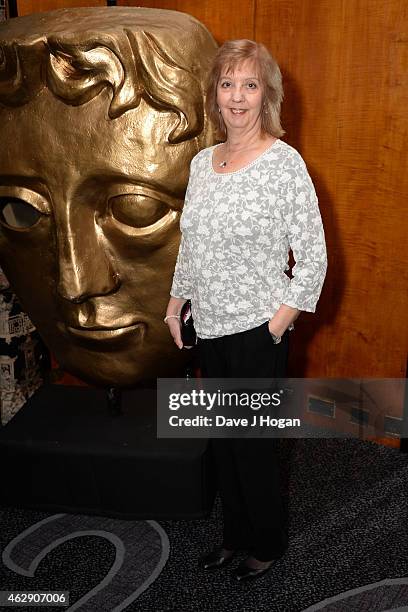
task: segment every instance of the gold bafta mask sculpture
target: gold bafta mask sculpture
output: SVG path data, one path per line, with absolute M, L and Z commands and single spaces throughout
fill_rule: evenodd
M 191 159 L 202 148 L 213 143 L 213 133 L 204 113 L 203 92 L 207 70 L 217 48 L 214 40 L 204 26 L 188 15 L 171 11 L 114 7 L 106 8 L 65 9 L 13 19 L 0 26 L 0 263 L 25 309 L 62 367 L 84 379 L 99 385 L 130 386 L 147 378 L 176 373 L 185 357 L 174 345 L 163 320 L 179 243 L 179 222 Z

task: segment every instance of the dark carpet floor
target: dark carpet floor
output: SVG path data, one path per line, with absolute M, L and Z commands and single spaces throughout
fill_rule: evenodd
M 279 443 L 283 474 L 283 491 L 288 509 L 289 548 L 286 554 L 262 580 L 249 584 L 235 584 L 229 568 L 209 575 L 197 569 L 197 559 L 220 539 L 221 511 L 218 500 L 209 519 L 189 521 L 136 522 L 102 518 L 65 515 L 47 520 L 50 514 L 19 509 L 3 508 L 0 513 L 0 548 L 3 553 L 3 562 L 0 566 L 0 587 L 4 590 L 70 590 L 70 609 L 101 612 L 125 609 L 136 612 L 299 612 L 346 591 L 381 581 L 408 576 L 408 456 L 396 450 L 357 440 L 289 440 Z M 377 612 L 399 608 L 408 609 L 408 579 L 406 584 L 372 588 L 358 596 L 349 595 L 346 600 L 317 605 L 315 609 Z M 10 552 L 10 542 L 42 519 L 41 543 L 31 534 L 31 540 L 24 539 Z M 46 551 L 31 569 L 32 577 L 20 569 L 42 549 Z M 106 580 L 95 596 L 86 600 L 86 595 L 102 581 Z M 59 536 L 62 542 L 56 547 L 46 543 Z M 77 537 L 63 538 L 67 530 L 77 531 Z M 18 607 L 19 610 L 45 610 L 39 607 Z M 116 562 L 116 576 L 109 575 Z M 261 467 L 267 479 L 267 466 Z M 51 526 L 55 533 L 45 533 Z

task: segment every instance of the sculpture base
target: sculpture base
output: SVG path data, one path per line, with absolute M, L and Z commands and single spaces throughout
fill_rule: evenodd
M 156 394 L 150 390 L 128 390 L 122 392 L 122 414 L 114 416 L 108 412 L 105 390 L 52 385 L 41 388 L 0 433 L 0 460 L 1 472 L 0 503 L 4 506 L 20 506 L 38 509 L 76 513 L 105 515 L 124 518 L 149 519 L 198 518 L 208 515 L 214 499 L 215 487 L 211 459 L 206 439 L 156 439 Z

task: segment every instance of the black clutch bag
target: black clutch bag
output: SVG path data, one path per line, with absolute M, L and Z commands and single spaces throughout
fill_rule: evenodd
M 180 313 L 181 331 L 181 337 L 183 344 L 184 348 L 191 348 L 196 344 L 197 338 L 192 315 L 191 306 L 191 301 L 187 300 L 183 306 Z

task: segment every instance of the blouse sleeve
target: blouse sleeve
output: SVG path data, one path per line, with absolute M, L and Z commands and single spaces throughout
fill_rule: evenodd
M 183 235 L 181 240 L 176 264 L 173 279 L 170 295 L 177 298 L 191 299 L 191 287 L 192 285 L 190 271 L 189 260 L 187 252 L 187 245 Z
M 289 243 L 295 260 L 295 264 L 292 270 L 293 276 L 282 301 L 284 304 L 303 311 L 314 312 L 323 286 L 327 268 L 327 257 L 324 231 L 317 198 L 314 187 L 303 160 L 299 158 L 291 167 L 285 169 L 281 182 L 281 196 L 284 207 L 284 215 Z
M 173 279 L 170 295 L 177 298 L 191 299 L 192 295 L 192 287 L 193 281 L 191 273 L 191 263 L 188 252 L 188 245 L 186 239 L 182 233 L 177 259 Z M 190 195 L 193 171 L 193 163 L 191 163 L 189 180 L 186 191 L 184 203 L 184 209 L 187 207 Z

